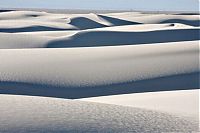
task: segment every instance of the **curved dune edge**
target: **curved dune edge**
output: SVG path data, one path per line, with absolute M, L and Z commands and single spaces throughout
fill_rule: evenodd
M 144 132 L 142 133 L 151 132 L 189 132 L 198 130 L 198 122 L 194 120 L 190 120 L 183 117 L 179 117 L 172 115 L 164 113 L 147 110 L 143 109 L 104 104 L 83 102 L 78 101 L 49 98 L 39 97 L 18 96 L 4 95 L 0 95 L 0 109 L 1 113 L 0 126 L 0 131 L 3 132 L 63 132 Z
M 134 31 L 134 27 L 130 27 L 128 28 L 133 28 L 133 31 L 127 29 L 128 27 L 116 27 L 117 31 L 113 28 L 108 27 L 104 29 L 105 28 L 99 28 L 90 30 L 76 31 L 73 30 L 66 34 L 66 36 L 61 35 L 60 37 L 58 36 L 60 32 L 66 31 L 62 29 L 57 33 L 51 36 L 44 36 L 46 34 L 50 33 L 50 30 L 46 33 L 43 32 L 44 35 L 41 37 L 41 32 L 37 33 L 32 33 L 28 32 L 28 34 L 23 32 L 17 34 L 15 33 L 7 33 L 1 32 L 0 35 L 1 42 L 0 43 L 0 49 L 13 49 L 36 48 L 60 48 L 83 47 L 91 47 L 108 46 L 131 45 L 141 45 L 145 44 L 164 43 L 176 42 L 193 41 L 197 41 L 200 37 L 198 36 L 199 30 L 198 28 L 185 27 L 181 25 L 178 25 L 182 28 L 177 27 L 173 29 L 170 27 L 158 29 L 153 29 L 144 31 L 137 30 L 139 26 L 135 26 L 136 31 Z M 37 28 L 30 27 L 30 30 L 38 30 L 38 31 L 47 29 L 45 27 L 41 27 Z M 152 25 L 147 25 L 148 28 Z M 22 28 L 21 30 L 27 30 Z M 6 29 L 9 30 L 13 29 Z
M 126 94 L 116 95 L 93 97 L 79 99 L 77 100 L 83 101 L 99 103 L 103 103 L 108 104 L 125 106 L 134 107 L 152 110 L 170 113 L 171 114 L 182 115 L 180 116 L 190 117 L 198 120 L 199 114 L 199 89 L 194 89 L 192 90 L 188 90 L 168 91 L 154 92 L 138 93 Z
M 196 41 L 200 39 L 198 35 L 199 31 L 199 29 L 194 29 L 190 28 L 192 29 L 167 29 L 163 30 L 145 31 L 128 32 L 122 31 L 93 31 L 95 30 L 78 32 L 72 36 L 64 38 L 53 40 L 48 42 L 46 46 L 48 48 L 60 48 L 79 47 L 87 47 L 108 46 L 129 45 L 140 45 L 145 44 L 162 43 L 175 42 L 192 41 Z
M 82 86 L 76 87 L 64 86 L 62 87 L 45 84 L 40 84 L 21 82 L 3 82 L 5 81 L 0 82 L 0 93 L 3 94 L 27 95 L 32 96 L 41 96 L 48 97 L 65 98 L 70 99 L 85 98 L 102 96 L 117 95 L 124 94 L 137 93 L 152 92 L 165 91 L 186 90 L 190 90 L 194 88 L 198 88 L 199 86 L 199 81 L 198 79 L 199 73 L 192 73 L 190 74 L 185 74 L 169 76 L 161 77 L 157 78 L 135 81 L 128 83 L 121 83 L 108 85 L 96 86 L 85 86 L 87 87 Z

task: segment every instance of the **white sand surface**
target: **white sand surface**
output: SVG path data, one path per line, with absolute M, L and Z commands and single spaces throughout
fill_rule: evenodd
M 98 13 L 80 14 L 51 13 L 35 11 L 11 11 L 7 12 L 0 12 L 0 127 L 0 132 L 25 132 L 71 132 L 134 132 L 139 133 L 158 132 L 178 132 L 185 133 L 198 131 L 199 119 L 198 120 L 199 112 L 199 74 L 200 70 L 199 61 L 199 42 L 200 38 L 199 33 L 199 15 L 186 14 L 154 13 L 130 12 L 96 14 Z
M 84 101 L 94 102 L 110 104 L 133 107 L 142 108 L 159 111 L 163 112 L 167 112 L 173 114 L 189 117 L 191 117 L 198 120 L 199 114 L 199 91 L 198 89 L 194 89 L 192 90 L 170 91 L 155 92 L 143 93 L 127 94 L 117 95 L 107 96 L 95 97 L 79 99 L 79 100 Z
M 136 92 L 180 89 L 192 88 L 198 88 L 198 81 L 197 81 L 199 69 L 198 61 L 198 43 L 194 41 L 190 42 L 183 42 L 160 44 L 154 44 L 127 46 L 117 46 L 90 48 L 48 49 L 0 49 L 0 58 L 1 62 L 0 71 L 0 78 L 2 86 L 0 91 L 6 93 L 33 94 L 48 96 L 54 95 L 58 97 L 85 97 L 89 95 L 94 96 L 110 94 Z M 50 88 L 49 92 L 44 93 L 45 88 L 41 87 L 41 85 L 45 87 Z M 40 85 L 41 89 L 35 89 L 35 85 Z M 103 87 L 104 89 L 99 92 L 97 87 Z M 167 87 L 168 82 L 173 84 Z M 59 87 L 63 89 L 56 90 L 56 87 Z M 55 90 L 60 94 L 55 95 Z M 86 92 L 85 92 L 80 88 L 85 88 Z M 154 84 L 157 82 L 161 82 L 161 84 Z M 177 82 L 173 80 L 177 78 Z M 151 88 L 147 87 L 151 84 Z M 10 87 L 13 89 L 6 89 Z M 31 86 L 26 86 L 28 84 Z
M 18 133 L 37 132 L 41 133 L 46 132 L 54 132 L 58 133 L 62 132 L 77 133 L 88 132 L 86 133 L 101 132 L 113 132 L 117 133 L 126 132 L 131 132 L 144 133 L 153 132 L 157 133 L 164 132 L 190 132 L 198 130 L 198 121 L 180 117 L 175 115 L 137 108 L 112 105 L 96 103 L 83 102 L 71 100 L 39 97 L 22 96 L 0 95 L 0 112 L 1 110 L 0 118 L 0 132 L 13 133 Z
M 132 21 L 136 22 L 147 23 L 165 23 L 178 23 L 187 24 L 193 26 L 199 26 L 199 15 L 190 15 L 174 14 L 153 14 L 137 13 L 137 14 L 130 12 L 127 12 L 123 13 L 114 13 L 106 14 L 106 16 L 120 19 Z

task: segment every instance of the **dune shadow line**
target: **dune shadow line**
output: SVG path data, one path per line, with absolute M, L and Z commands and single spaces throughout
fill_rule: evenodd
M 188 25 L 197 27 L 200 26 L 200 20 L 190 20 L 176 19 L 171 19 L 163 21 L 160 23 L 179 23 Z
M 91 97 L 104 96 L 115 95 L 124 94 L 135 93 L 150 92 L 163 91 L 184 90 L 196 89 L 199 88 L 199 72 L 194 73 L 177 75 L 170 76 L 144 80 L 127 83 L 124 83 L 109 85 L 90 87 L 58 87 L 45 85 L 33 84 L 26 83 L 8 82 L 0 82 L 0 94 L 12 94 L 21 95 L 40 96 L 51 97 L 64 98 L 68 98 L 72 99 L 83 98 Z
M 14 10 L 4 9 L 0 9 L 0 13 L 7 12 L 16 11 Z
M 69 38 L 66 38 L 62 40 L 58 40 L 50 42 L 47 44 L 47 48 L 53 48 L 74 47 L 85 47 L 104 46 L 108 46 L 127 45 L 142 44 L 161 43 L 172 42 L 187 41 L 200 40 L 199 32 L 200 30 L 198 29 L 174 29 L 172 30 L 161 30 L 157 31 L 139 32 L 128 32 L 108 31 L 98 31 L 81 32 Z
M 85 17 L 78 17 L 70 19 L 70 23 L 68 23 L 76 27 L 80 30 L 91 29 L 96 28 L 109 27 L 107 26 L 92 20 Z
M 110 26 L 102 24 L 91 19 L 84 17 L 78 17 L 70 19 L 70 23 L 68 23 L 76 27 L 81 30 L 92 29 L 97 28 L 110 27 Z M 97 17 L 112 24 L 111 26 L 116 26 L 129 25 L 142 24 L 140 23 L 134 22 L 120 19 L 116 18 L 114 18 L 102 15 L 97 15 Z
M 110 23 L 114 26 L 128 25 L 132 25 L 141 24 L 143 23 L 135 22 L 126 20 L 118 19 L 120 18 L 115 18 L 107 16 L 102 15 L 98 15 L 98 17 L 105 20 Z
M 77 30 L 73 28 L 66 29 L 62 28 L 58 28 L 43 26 L 29 26 L 31 27 L 26 27 L 12 28 L 0 28 L 0 32 L 10 33 L 25 32 L 29 32 L 44 31 L 58 31 L 73 30 Z

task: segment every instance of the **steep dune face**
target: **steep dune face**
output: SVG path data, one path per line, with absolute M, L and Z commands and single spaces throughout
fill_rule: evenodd
M 194 90 L 199 88 L 199 76 L 200 72 L 199 61 L 199 15 L 195 14 L 157 14 L 134 12 L 96 14 L 92 13 L 88 14 L 62 14 L 31 11 L 0 11 L 0 113 L 0 132 L 77 132 L 134 132 L 138 133 L 159 132 L 181 132 L 185 133 L 194 131 L 198 131 L 198 104 L 199 90 Z M 68 99 L 80 99 L 78 100 L 70 100 Z
M 121 19 L 117 18 L 110 17 L 103 15 L 98 15 L 99 18 L 104 20 L 105 21 L 109 22 L 112 26 L 128 25 L 133 25 L 140 24 L 142 23 L 136 22 L 134 22 Z
M 107 26 L 102 24 L 87 18 L 83 17 L 78 17 L 70 19 L 69 25 L 70 24 L 76 27 L 81 30 L 87 29 L 98 28 L 106 27 Z

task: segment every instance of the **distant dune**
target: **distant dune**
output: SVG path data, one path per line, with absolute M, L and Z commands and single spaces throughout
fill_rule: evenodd
M 199 123 L 198 117 L 199 113 L 199 76 L 200 72 L 199 61 L 199 41 L 200 39 L 199 14 L 193 13 L 136 12 L 120 11 L 116 12 L 110 11 L 104 12 L 92 11 L 84 12 L 78 11 L 73 13 L 68 11 L 60 11 L 52 10 L 47 12 L 38 10 L 33 11 L 29 10 L 0 10 L 0 113 L 0 132 L 25 132 L 71 132 L 111 132 L 115 133 L 127 132 L 146 133 L 153 132 L 157 133 L 164 132 L 178 132 L 185 133 L 198 131 Z

